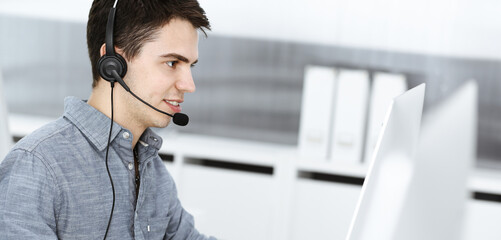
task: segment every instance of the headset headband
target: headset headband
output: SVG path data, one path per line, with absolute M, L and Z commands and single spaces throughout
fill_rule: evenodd
M 115 56 L 113 36 L 114 30 L 114 24 L 116 9 L 116 7 L 118 0 L 116 0 L 114 4 L 113 8 L 110 9 L 106 30 L 105 40 L 106 46 L 106 55 L 109 56 Z

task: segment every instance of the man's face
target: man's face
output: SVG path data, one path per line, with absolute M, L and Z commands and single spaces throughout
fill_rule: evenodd
M 173 19 L 167 24 L 160 28 L 155 36 L 154 40 L 148 42 L 144 44 L 139 55 L 127 62 L 128 66 L 128 70 L 124 80 L 135 94 L 153 106 L 163 111 L 173 114 L 181 111 L 181 104 L 184 99 L 184 92 L 195 92 L 195 86 L 191 72 L 191 67 L 198 61 L 198 33 L 191 23 L 185 20 L 177 19 Z M 128 93 L 125 93 L 124 99 L 125 99 L 127 111 L 130 115 L 128 118 L 131 123 L 144 127 L 166 127 L 170 121 L 171 118 L 150 108 L 136 99 Z

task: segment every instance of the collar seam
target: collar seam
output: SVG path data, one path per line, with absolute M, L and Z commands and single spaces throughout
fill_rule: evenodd
M 93 136 L 92 132 L 87 129 L 82 122 L 81 122 L 76 118 L 69 112 L 68 111 L 65 115 L 65 117 L 70 121 L 71 121 L 74 126 L 81 131 L 84 135 L 85 136 L 90 139 L 92 144 L 100 151 L 102 151 L 106 148 L 107 142 L 103 143 Z M 112 142 L 113 142 L 117 135 L 112 133 L 112 135 L 110 141 L 110 146 Z
M 78 119 L 74 117 L 69 113 L 67 114 L 66 114 L 68 118 L 79 130 L 83 132 L 85 136 L 92 140 L 92 142 L 101 152 L 102 150 L 102 145 L 83 125 Z M 111 140 L 110 141 L 111 143 Z

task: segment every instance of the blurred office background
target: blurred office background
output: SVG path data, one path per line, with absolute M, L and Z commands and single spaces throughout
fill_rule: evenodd
M 304 71 L 306 65 L 318 65 L 338 68 L 367 70 L 370 74 L 381 72 L 404 74 L 410 87 L 427 82 L 425 111 L 446 97 L 467 80 L 475 79 L 479 86 L 478 142 L 477 165 L 482 168 L 501 169 L 501 14 L 501 2 L 494 0 L 469 1 L 465 0 L 409 0 L 401 1 L 379 0 L 375 1 L 363 0 L 270 0 L 239 1 L 199 0 L 211 22 L 213 30 L 207 38 L 201 37 L 199 48 L 200 59 L 193 73 L 197 87 L 197 93 L 186 95 L 182 110 L 190 115 L 190 124 L 183 128 L 172 126 L 162 131 L 172 131 L 293 146 L 298 144 Z M 91 73 L 86 44 L 86 19 L 91 0 L 55 1 L 2 0 L 0 4 L 0 65 L 4 80 L 4 90 L 9 110 L 12 114 L 27 114 L 57 118 L 63 111 L 63 98 L 70 95 L 86 99 L 91 91 Z
M 309 64 L 400 73 L 406 76 L 411 87 L 423 82 L 427 83 L 426 106 L 433 105 L 468 79 L 477 79 L 480 89 L 478 155 L 480 159 L 501 160 L 501 46 L 501 20 L 496 11 L 501 4 L 494 0 L 477 2 L 454 0 L 432 1 L 275 1 L 225 1 L 200 1 L 211 21 L 214 31 L 200 41 L 200 62 L 194 70 L 197 92 L 187 95 L 183 110 L 191 116 L 190 125 L 177 131 L 297 145 L 304 67 Z M 3 1 L 0 17 L 0 65 L 3 70 L 8 105 L 12 112 L 57 117 L 63 112 L 63 96 L 73 95 L 86 99 L 91 91 L 91 77 L 85 37 L 87 7 L 91 1 L 78 1 L 72 4 L 61 1 Z M 9 7 L 9 2 L 17 7 Z

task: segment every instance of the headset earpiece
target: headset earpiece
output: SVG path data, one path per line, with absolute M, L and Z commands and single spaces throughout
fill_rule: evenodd
M 102 78 L 107 81 L 113 83 L 118 82 L 126 89 L 128 89 L 124 81 L 113 76 L 112 71 L 115 70 L 122 79 L 124 77 L 127 71 L 127 64 L 125 60 L 121 55 L 116 53 L 114 47 L 113 35 L 114 33 L 114 24 L 116 9 L 116 5 L 119 0 L 116 0 L 114 6 L 110 10 L 106 27 L 105 44 L 106 42 L 106 54 L 101 57 L 98 62 L 99 73 Z
M 98 63 L 99 73 L 102 78 L 107 81 L 112 82 L 116 82 L 120 80 L 114 78 L 112 74 L 112 70 L 114 70 L 123 78 L 125 75 L 127 71 L 127 65 L 125 60 L 122 56 L 118 54 L 115 54 L 111 56 L 107 55 L 103 55 L 99 60 Z

